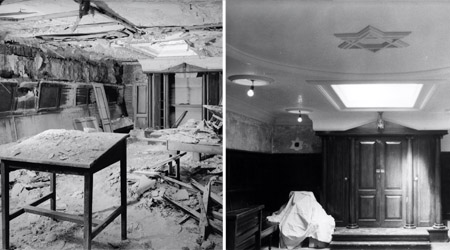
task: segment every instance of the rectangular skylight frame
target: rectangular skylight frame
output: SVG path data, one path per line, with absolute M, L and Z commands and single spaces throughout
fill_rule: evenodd
M 359 109 L 377 109 L 414 108 L 421 92 L 423 88 L 423 84 L 415 83 L 365 83 L 357 84 L 353 83 L 351 84 L 330 84 L 331 87 L 346 108 Z

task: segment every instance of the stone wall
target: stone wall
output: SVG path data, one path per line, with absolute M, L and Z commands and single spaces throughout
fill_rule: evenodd
M 272 147 L 273 129 L 271 125 L 259 121 L 230 111 L 226 111 L 226 147 L 229 149 L 233 149 L 249 151 L 254 152 L 272 152 Z

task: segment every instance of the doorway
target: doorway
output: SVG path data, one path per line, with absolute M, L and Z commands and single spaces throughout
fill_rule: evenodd
M 360 138 L 356 144 L 356 190 L 357 222 L 359 226 L 376 227 L 400 227 L 404 225 L 405 211 L 405 182 L 406 140 L 398 138 Z

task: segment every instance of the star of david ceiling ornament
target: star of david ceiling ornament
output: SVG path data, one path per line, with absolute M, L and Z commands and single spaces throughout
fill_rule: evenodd
M 296 151 L 302 150 L 303 148 L 303 141 L 302 141 L 297 137 L 296 139 L 291 141 L 291 144 L 290 149 L 292 149 Z
M 342 49 L 365 49 L 374 53 L 387 48 L 404 48 L 409 46 L 409 44 L 401 40 L 402 39 L 410 34 L 412 32 L 384 32 L 374 27 L 369 25 L 360 31 L 356 33 L 345 33 L 333 34 L 344 41 L 338 47 Z

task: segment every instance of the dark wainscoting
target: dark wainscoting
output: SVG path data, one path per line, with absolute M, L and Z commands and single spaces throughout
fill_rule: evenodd
M 227 210 L 229 211 L 252 205 L 259 204 L 265 205 L 266 212 L 272 212 L 277 210 L 288 201 L 290 191 L 313 191 L 317 199 L 320 203 L 321 167 L 322 163 L 321 154 L 282 154 L 260 153 L 245 151 L 226 149 L 226 189 L 227 194 L 226 202 Z
M 441 166 L 441 195 L 443 218 L 445 220 L 450 220 L 450 152 L 441 152 L 441 158 L 440 156 Z

